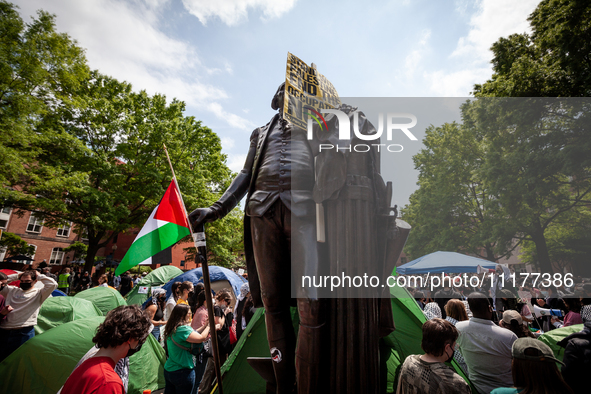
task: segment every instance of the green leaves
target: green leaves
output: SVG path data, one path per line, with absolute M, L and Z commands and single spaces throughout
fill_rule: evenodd
M 20 255 L 25 255 L 30 257 L 34 255 L 36 250 L 35 246 L 30 245 L 25 241 L 17 235 L 9 232 L 3 232 L 2 237 L 0 240 L 0 248 L 6 248 L 7 256 L 8 257 Z
M 166 143 L 188 210 L 210 205 L 230 183 L 232 174 L 226 165 L 219 137 L 192 117 L 184 117 L 185 103 L 175 99 L 169 102 L 164 95 L 149 96 L 145 91 L 134 92 L 130 84 L 88 69 L 82 49 L 66 35 L 55 31 L 54 17 L 41 11 L 31 25 L 25 25 L 11 4 L 0 0 L 0 152 L 0 197 L 16 208 L 36 211 L 51 228 L 71 221 L 78 230 L 86 232 L 88 237 L 87 264 L 89 269 L 96 253 L 116 234 L 142 225 L 161 198 L 172 177 L 163 149 Z M 212 225 L 211 229 L 219 242 L 212 250 L 220 257 L 220 264 L 230 264 L 234 259 L 230 253 L 242 233 L 223 221 Z
M 524 34 L 500 38 L 492 47 L 493 55 L 493 78 L 482 85 L 475 85 L 474 90 L 476 96 L 535 97 L 591 97 L 591 5 L 585 1 L 563 0 L 543 0 L 529 18 L 532 31 L 531 36 Z
M 461 135 L 461 129 L 481 144 L 480 157 L 465 152 L 465 163 L 485 198 L 478 199 L 479 192 L 473 193 L 472 206 L 482 206 L 480 221 L 459 220 L 466 216 L 457 206 L 462 196 L 469 196 L 469 184 L 455 178 L 454 187 L 446 187 L 443 179 L 451 175 L 437 168 L 455 163 L 459 174 L 464 174 L 449 146 L 457 149 L 449 137 L 436 139 L 428 133 L 425 150 L 414 158 L 421 173 L 419 180 L 420 188 L 411 199 L 411 205 L 406 210 L 413 228 L 407 249 L 415 256 L 438 249 L 470 251 L 481 242 L 480 250 L 491 256 L 488 247 L 493 246 L 493 256 L 499 256 L 523 243 L 523 259 L 528 262 L 537 262 L 543 272 L 550 272 L 561 264 L 581 262 L 590 255 L 588 249 L 582 248 L 584 236 L 572 228 L 588 226 L 588 220 L 581 224 L 574 216 L 586 218 L 591 194 L 591 123 L 589 118 L 591 103 L 587 98 L 564 100 L 535 99 L 535 97 L 587 97 L 591 95 L 591 4 L 587 1 L 563 0 L 543 0 L 530 17 L 532 34 L 516 34 L 498 40 L 493 46 L 493 75 L 486 83 L 474 85 L 474 95 L 480 99 L 463 107 L 463 125 L 454 133 Z M 449 209 L 438 208 L 433 199 L 449 204 Z M 475 231 L 468 237 L 460 237 L 471 229 Z M 421 212 L 425 209 L 433 215 L 432 219 Z M 519 97 L 523 99 L 502 99 L 498 97 Z M 423 225 L 429 231 L 416 228 Z M 455 222 L 460 228 L 452 228 Z M 449 234 L 443 237 L 437 232 Z

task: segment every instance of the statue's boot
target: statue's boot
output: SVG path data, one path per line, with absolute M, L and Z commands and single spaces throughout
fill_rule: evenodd
M 324 392 L 323 388 L 327 382 L 322 380 L 326 375 L 322 373 L 321 357 L 322 335 L 324 328 L 324 324 L 315 327 L 305 326 L 300 323 L 298 338 L 298 345 L 296 353 L 297 388 L 299 394 L 320 393 Z
M 277 394 L 290 394 L 294 392 L 296 374 L 295 367 L 295 336 L 290 313 L 288 309 L 286 312 L 271 313 L 267 312 L 265 316 L 266 320 L 267 334 L 275 374 L 276 382 Z

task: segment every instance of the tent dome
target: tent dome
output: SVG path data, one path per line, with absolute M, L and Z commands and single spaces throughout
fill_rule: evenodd
M 122 305 L 127 305 L 126 301 L 123 298 L 118 291 L 108 287 L 93 287 L 95 288 L 88 289 L 76 294 L 74 297 L 91 301 L 102 312 L 104 316 L 111 310 Z

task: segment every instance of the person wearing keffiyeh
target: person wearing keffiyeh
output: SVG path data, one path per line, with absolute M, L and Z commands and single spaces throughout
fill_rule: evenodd
M 164 313 L 166 298 L 166 291 L 161 288 L 152 288 L 151 292 L 152 296 L 152 303 L 148 305 L 145 309 L 146 313 L 149 318 L 152 325 L 151 333 L 152 333 L 158 342 L 161 334 L 161 327 L 167 323 L 164 319 Z

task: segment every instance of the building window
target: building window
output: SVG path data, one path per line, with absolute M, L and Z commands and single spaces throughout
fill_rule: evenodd
M 8 207 L 2 207 L 0 210 L 0 229 L 6 229 L 8 225 L 9 220 L 12 209 Z
M 32 213 L 29 219 L 29 220 L 26 232 L 39 233 L 41 233 L 42 228 L 43 224 L 43 220 L 36 217 L 34 213 Z
M 59 227 L 57 230 L 57 236 L 62 237 L 69 237 L 71 228 L 71 224 L 67 224 L 69 225 L 64 225 Z
M 34 261 L 36 253 L 37 246 L 32 244 L 30 244 L 28 245 L 34 248 L 33 252 L 31 256 L 28 256 L 33 260 L 20 260 L 16 261 L 16 263 L 27 264 L 32 264 Z
M 405 257 L 401 257 L 401 265 L 403 265 L 407 263 L 407 258 Z
M 88 241 L 88 231 L 87 227 L 77 227 L 76 232 L 79 236 L 81 241 Z
M 53 248 L 51 255 L 49 264 L 61 264 L 64 256 L 64 253 L 62 248 Z

